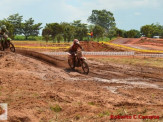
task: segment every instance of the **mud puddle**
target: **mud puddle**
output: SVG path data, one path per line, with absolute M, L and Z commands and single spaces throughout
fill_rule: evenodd
M 161 90 L 163 90 L 163 88 L 161 86 L 151 83 L 146 82 L 146 81 L 150 81 L 150 79 L 133 78 L 119 79 L 105 79 L 96 77 L 88 78 L 81 78 L 77 77 L 79 78 L 69 78 L 70 81 L 88 81 L 103 82 L 111 84 L 114 84 L 114 86 L 106 86 L 102 87 L 105 88 L 111 92 L 115 94 L 119 94 L 118 89 L 126 89 L 141 88 L 151 88 Z M 122 85 L 119 85 L 120 84 Z
M 114 86 L 107 86 L 103 87 L 105 88 L 111 92 L 115 94 L 120 94 L 122 93 L 118 92 L 118 89 L 126 89 L 141 88 L 151 88 L 156 89 L 163 90 L 163 88 L 155 84 L 149 83 L 144 81 L 146 80 L 142 79 L 136 78 L 120 79 L 111 79 L 111 80 L 99 78 L 95 78 L 94 80 L 100 82 L 114 83 L 116 85 Z M 121 84 L 121 86 L 117 85 L 120 84 Z M 145 79 L 147 80 L 149 79 Z

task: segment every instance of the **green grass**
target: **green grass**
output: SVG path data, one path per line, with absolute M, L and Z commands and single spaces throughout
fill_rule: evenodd
M 101 38 L 97 39 L 93 38 L 92 39 L 87 37 L 84 37 L 83 40 L 79 40 L 82 41 L 96 41 L 94 42 L 103 41 L 110 41 L 110 38 L 106 37 Z M 42 40 L 43 40 L 43 37 L 41 36 L 29 36 L 27 40 L 37 40 L 35 41 Z M 23 40 L 26 40 L 25 37 L 26 36 L 20 35 L 16 35 L 14 38 L 14 40 L 21 40 L 19 41 Z M 112 40 L 116 38 L 117 37 L 113 37 Z M 48 40 L 51 42 L 52 42 L 54 41 L 52 40 Z M 61 41 L 62 42 L 64 42 L 63 38 Z M 58 42 L 56 40 L 54 42 Z M 44 39 L 44 41 L 45 41 L 45 40 Z
M 126 115 L 128 113 L 126 111 L 123 107 L 118 109 L 114 112 L 114 115 Z
M 99 40 L 99 42 L 102 41 L 107 42 L 113 40 L 117 38 L 115 37 L 114 37 L 110 40 L 110 38 L 106 37 L 100 38 L 98 39 L 85 37 L 82 39 L 85 41 L 89 41 L 87 40 L 92 41 L 98 42 Z
M 27 40 L 37 40 L 35 41 L 39 40 L 42 40 L 42 36 L 29 36 Z M 25 37 L 25 36 L 20 35 L 16 35 L 14 38 L 14 40 L 26 40 Z
M 119 64 L 123 64 L 134 65 L 149 66 L 161 68 L 163 68 L 163 58 L 139 58 L 125 57 L 111 57 L 107 58 L 100 58 L 96 59 L 95 60 L 99 61 L 103 62 L 107 62 L 110 63 L 108 62 Z M 94 59 L 90 58 L 92 60 L 94 60 Z
M 62 109 L 57 103 L 55 106 L 50 106 L 50 110 L 55 112 L 59 112 L 63 110 Z
M 74 118 L 76 120 L 78 120 L 82 117 L 80 115 L 76 115 Z
M 93 102 L 88 102 L 88 105 L 95 105 L 95 103 Z
M 38 93 L 34 93 L 33 96 L 34 97 L 39 97 L 39 94 Z
M 106 116 L 110 116 L 110 112 L 109 111 L 105 111 L 103 112 L 98 114 L 98 115 L 100 118 Z

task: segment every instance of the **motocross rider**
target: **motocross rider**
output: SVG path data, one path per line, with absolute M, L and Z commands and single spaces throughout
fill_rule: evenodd
M 75 56 L 75 52 L 76 53 L 79 47 L 82 51 L 83 49 L 80 44 L 78 39 L 74 39 L 73 44 L 69 49 L 70 50 L 68 50 L 71 55 L 74 61 Z
M 8 37 L 7 32 L 8 34 L 8 30 L 7 30 L 5 25 L 2 25 L 0 29 L 0 40 L 2 45 L 3 43 L 2 36 L 4 39 L 4 41 L 6 41 Z

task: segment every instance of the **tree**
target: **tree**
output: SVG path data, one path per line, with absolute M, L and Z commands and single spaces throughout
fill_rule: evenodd
M 163 38 L 163 26 L 161 26 L 161 28 L 160 37 Z
M 99 38 L 103 37 L 104 33 L 105 33 L 105 29 L 102 27 L 98 25 L 96 25 L 93 29 L 93 31 L 94 37 L 98 39 L 99 42 Z
M 143 36 L 144 34 L 145 36 L 150 38 L 151 36 L 152 38 L 153 30 L 153 29 L 151 25 L 146 25 L 142 26 L 140 30 Z
M 57 34 L 56 37 L 58 43 L 60 43 L 60 42 L 63 38 L 62 34 Z
M 25 23 L 22 23 L 21 27 L 22 25 L 22 34 L 24 34 L 26 40 L 27 40 L 29 36 L 38 36 L 39 32 L 39 30 L 43 27 L 39 27 L 43 24 L 42 23 L 34 24 L 34 20 L 31 18 L 27 19 L 29 20 L 25 20 Z
M 88 31 L 91 32 L 93 32 L 93 27 L 94 29 L 95 25 L 89 25 L 88 27 Z
M 17 12 L 17 14 L 10 15 L 6 20 L 7 21 L 13 25 L 13 34 L 14 36 L 18 34 L 21 34 L 22 33 L 21 28 L 21 23 L 23 19 L 23 16 L 20 16 Z
M 48 40 L 50 40 L 50 36 L 51 38 L 50 34 L 52 33 L 52 30 L 49 28 L 44 28 L 42 31 L 42 35 L 44 40 L 45 39 L 47 44 Z
M 41 34 L 45 37 L 43 38 L 47 38 L 51 37 L 53 41 L 54 42 L 56 38 L 57 35 L 59 34 L 63 34 L 63 30 L 62 26 L 58 23 L 48 23 L 50 24 L 46 24 L 45 28 L 43 30 L 45 31 Z
M 154 24 L 151 24 L 151 25 L 153 29 L 152 37 L 155 36 L 162 36 L 163 30 L 163 26 L 162 26 L 158 23 Z
M 61 34 L 63 33 L 63 29 L 61 25 L 58 23 L 49 23 L 51 24 L 47 24 L 45 28 L 49 28 L 51 31 L 51 33 L 50 34 L 54 42 L 56 35 Z
M 141 30 L 141 33 L 147 37 L 152 38 L 154 36 L 162 36 L 163 34 L 163 26 L 162 26 L 158 23 L 155 24 L 147 25 L 142 26 L 140 30 Z
M 116 28 L 115 32 L 116 30 L 116 36 L 120 37 L 124 37 L 124 33 L 127 31 L 120 29 Z
M 74 37 L 80 40 L 84 40 L 82 39 L 87 36 L 88 31 L 87 26 L 87 24 L 81 23 L 81 20 L 76 20 L 78 21 L 74 21 L 72 24 L 75 28 L 75 33 Z
M 139 31 L 137 30 L 132 29 L 130 30 L 125 32 L 125 36 L 128 38 L 139 38 L 141 36 Z
M 111 11 L 103 10 L 92 10 L 92 13 L 90 17 L 89 15 L 88 21 L 96 25 L 98 25 L 104 28 L 108 31 L 110 28 L 115 27 L 115 20 L 113 16 L 113 13 L 109 12 Z
M 75 27 L 68 23 L 64 23 L 66 22 L 62 23 L 61 24 L 61 25 L 63 29 L 63 33 L 61 34 L 63 34 L 64 42 L 68 41 L 69 43 L 71 39 L 72 40 L 74 38 L 75 32 Z
M 108 36 L 110 39 L 110 40 L 114 37 L 116 36 L 116 28 L 111 28 L 108 32 Z

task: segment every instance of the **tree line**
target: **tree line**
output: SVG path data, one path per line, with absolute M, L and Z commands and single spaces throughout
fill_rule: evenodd
M 57 23 L 47 23 L 45 27 L 43 28 L 41 27 L 42 23 L 37 23 L 36 25 L 34 21 L 31 17 L 27 20 L 23 21 L 23 16 L 19 15 L 18 13 L 13 15 L 11 15 L 7 18 L 2 20 L 0 20 L 0 25 L 6 25 L 8 30 L 9 30 L 9 36 L 13 38 L 13 40 L 16 35 L 24 35 L 26 40 L 30 36 L 38 36 L 40 31 L 40 29 L 42 29 L 42 33 L 41 33 L 44 40 L 49 41 L 47 40 L 51 40 L 59 42 L 64 39 L 64 42 L 70 42 L 73 38 L 77 38 L 80 40 L 89 40 L 90 38 L 88 34 L 88 33 L 93 32 L 93 39 L 95 39 L 99 40 L 104 37 L 110 38 L 111 39 L 114 37 L 134 38 L 138 38 L 142 36 L 148 37 L 151 38 L 154 36 L 158 36 L 163 37 L 163 26 L 158 23 L 154 24 L 146 25 L 142 26 L 139 30 L 132 29 L 128 31 L 117 28 L 116 25 L 114 16 L 112 12 L 105 10 L 92 10 L 92 14 L 89 16 L 87 20 L 92 24 L 90 25 L 81 22 L 81 20 L 76 20 L 70 23 L 65 22 Z
M 6 25 L 7 30 L 9 31 L 8 34 L 13 40 L 15 36 L 18 35 L 24 35 L 26 40 L 27 39 L 28 39 L 29 36 L 37 36 L 39 35 L 39 31 L 42 27 L 41 28 L 42 23 L 39 23 L 35 24 L 33 19 L 32 18 L 26 19 L 28 20 L 23 21 L 23 16 L 20 16 L 17 12 L 17 14 L 10 15 L 9 17 L 2 20 L 0 20 L 0 26 L 2 25 Z

